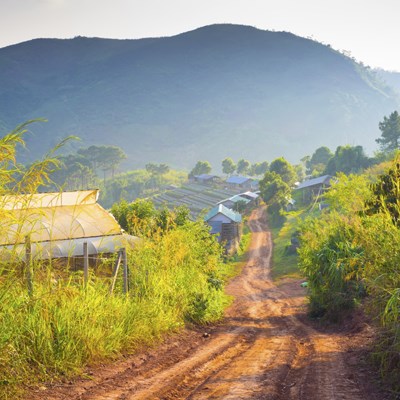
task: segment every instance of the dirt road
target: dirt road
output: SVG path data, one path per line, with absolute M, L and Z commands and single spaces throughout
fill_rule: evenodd
M 227 312 L 224 322 L 208 331 L 204 336 L 204 330 L 190 330 L 168 340 L 158 348 L 124 360 L 116 364 L 102 367 L 88 373 L 93 374 L 92 379 L 82 379 L 64 386 L 49 388 L 35 393 L 29 398 L 54 400 L 69 399 L 92 400 L 189 399 L 318 399 L 381 400 L 385 396 L 372 385 L 368 368 L 360 364 L 358 344 L 362 345 L 370 335 L 368 326 L 358 327 L 355 331 L 319 332 L 308 323 L 304 313 L 305 296 L 298 282 L 289 282 L 276 287 L 270 278 L 271 239 L 267 229 L 262 209 L 253 212 L 249 222 L 253 235 L 248 261 L 241 275 L 232 281 L 227 290 L 237 298 Z

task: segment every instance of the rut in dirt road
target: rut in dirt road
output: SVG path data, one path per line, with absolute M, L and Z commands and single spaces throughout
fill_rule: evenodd
M 46 400 L 73 399 L 86 400 L 195 399 L 280 399 L 329 400 L 338 399 L 365 400 L 377 398 L 363 389 L 344 361 L 339 339 L 332 335 L 319 333 L 296 318 L 304 303 L 304 295 L 298 284 L 290 285 L 285 289 L 278 289 L 270 280 L 270 267 L 272 248 L 271 238 L 266 225 L 264 208 L 253 211 L 249 221 L 252 237 L 248 260 L 241 274 L 228 285 L 228 292 L 236 298 L 233 304 L 227 311 L 224 322 L 213 329 L 209 338 L 205 339 L 196 331 L 184 333 L 180 341 L 163 346 L 142 359 L 138 356 L 128 359 L 118 367 L 107 370 L 100 376 L 65 389 L 54 390 L 47 393 Z

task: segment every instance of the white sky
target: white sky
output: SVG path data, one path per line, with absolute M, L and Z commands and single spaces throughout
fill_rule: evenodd
M 400 0 L 0 0 L 0 47 L 40 37 L 70 38 L 78 35 L 93 37 L 122 38 L 135 38 L 173 35 L 214 23 L 233 23 L 249 25 L 268 30 L 287 31 L 306 37 L 311 37 L 336 49 L 350 51 L 352 56 L 370 66 L 400 71 Z

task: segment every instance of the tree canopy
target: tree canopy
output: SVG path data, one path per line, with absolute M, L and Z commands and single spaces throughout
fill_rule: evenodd
M 294 168 L 285 158 L 281 157 L 280 157 L 271 162 L 269 169 L 270 172 L 273 172 L 280 176 L 283 182 L 290 186 L 296 181 L 297 174 Z
M 198 161 L 195 166 L 192 170 L 189 175 L 191 177 L 197 175 L 205 174 L 209 174 L 210 173 L 212 169 L 211 164 L 207 161 Z
M 326 167 L 329 161 L 333 156 L 333 154 L 329 148 L 325 146 L 322 146 L 315 150 L 311 157 L 304 158 L 306 169 L 306 173 L 310 175 L 317 175 L 322 174 Z
M 122 149 L 116 146 L 100 146 L 92 145 L 90 147 L 78 150 L 77 153 L 81 155 L 91 162 L 93 170 L 100 169 L 105 172 L 106 171 L 111 171 L 113 177 L 115 173 L 115 170 L 120 164 L 123 160 L 127 158 L 126 155 Z
M 250 166 L 250 162 L 249 161 L 244 159 L 240 159 L 237 164 L 237 166 L 236 170 L 238 174 L 246 174 L 248 171 Z
M 362 146 L 352 146 L 349 145 L 345 146 L 338 146 L 333 157 L 329 161 L 326 167 L 324 172 L 325 174 L 334 175 L 338 172 L 342 172 L 346 174 L 355 173 L 359 172 L 364 169 L 372 165 L 374 160 L 369 158 L 365 154 Z
M 290 194 L 290 188 L 287 183 L 283 181 L 282 177 L 275 172 L 266 172 L 263 179 L 260 182 L 260 191 L 262 199 L 266 202 L 267 206 L 267 211 L 270 213 L 278 213 L 281 208 L 287 204 L 287 198 Z
M 224 174 L 230 175 L 234 173 L 236 169 L 236 165 L 232 159 L 233 158 L 226 157 L 222 162 L 222 170 Z
M 385 115 L 383 121 L 379 122 L 379 128 L 381 132 L 381 137 L 375 140 L 380 146 L 382 151 L 390 152 L 399 149 L 400 133 L 400 117 L 397 111 L 393 111 L 388 118 Z
M 249 172 L 251 176 L 259 176 L 263 175 L 268 171 L 269 165 L 267 161 L 263 161 L 265 162 L 257 162 L 251 165 Z
M 69 190 L 86 189 L 91 187 L 98 186 L 97 177 L 98 170 L 103 171 L 104 180 L 107 171 L 110 171 L 113 179 L 116 170 L 122 161 L 126 159 L 126 155 L 121 148 L 114 146 L 97 146 L 93 145 L 87 148 L 78 149 L 76 154 L 63 155 L 59 157 L 61 168 L 53 173 L 51 178 L 57 185 Z
M 169 172 L 170 168 L 168 165 L 164 164 L 160 164 L 148 163 L 145 167 L 146 171 L 150 173 L 150 175 L 154 176 L 163 175 Z
M 371 215 L 379 213 L 385 213 L 391 217 L 394 223 L 399 227 L 400 225 L 400 210 L 399 206 L 400 190 L 400 166 L 399 159 L 397 159 L 389 170 L 384 174 L 379 177 L 378 181 L 371 185 L 371 188 L 374 196 L 366 202 L 366 211 L 367 215 Z

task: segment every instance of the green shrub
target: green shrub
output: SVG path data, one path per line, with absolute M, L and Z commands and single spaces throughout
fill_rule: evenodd
M 143 234 L 143 239 L 128 254 L 130 292 L 123 294 L 120 278 L 114 292 L 110 295 L 110 265 L 113 260 L 106 260 L 91 271 L 89 282 L 84 285 L 82 271 L 72 274 L 66 266 L 59 266 L 54 262 L 37 262 L 33 267 L 33 291 L 28 292 L 21 264 L 16 261 L 0 262 L 0 399 L 15 399 L 22 394 L 22 388 L 39 382 L 66 378 L 80 372 L 85 365 L 116 357 L 123 352 L 133 351 L 141 345 L 155 343 L 164 333 L 180 328 L 187 322 L 204 324 L 219 319 L 230 299 L 223 291 L 224 282 L 231 272 L 231 266 L 223 263 L 222 250 L 203 223 L 188 221 L 187 209 L 180 209 L 175 212 L 157 212 L 147 202 L 137 202 L 133 206 L 123 203 L 114 208 L 116 215 L 127 228 Z M 50 171 L 58 166 L 57 161 L 49 157 L 25 169 L 16 163 L 16 146 L 23 143 L 22 138 L 26 125 L 22 125 L 8 135 L 0 139 L 0 194 L 17 193 L 34 193 L 38 187 L 47 183 Z M 0 224 L 0 235 L 5 227 Z M 0 213 L 5 213 L 4 208 L 0 208 Z
M 308 282 L 310 301 L 310 314 L 315 317 L 325 316 L 330 319 L 337 320 L 343 311 L 353 307 L 356 299 L 360 298 L 364 292 L 364 287 L 359 278 L 362 267 L 362 258 L 363 250 L 354 240 L 354 230 L 351 223 L 348 219 L 337 214 L 332 214 L 318 220 L 307 220 L 302 227 L 303 232 L 299 254 L 300 267 Z

